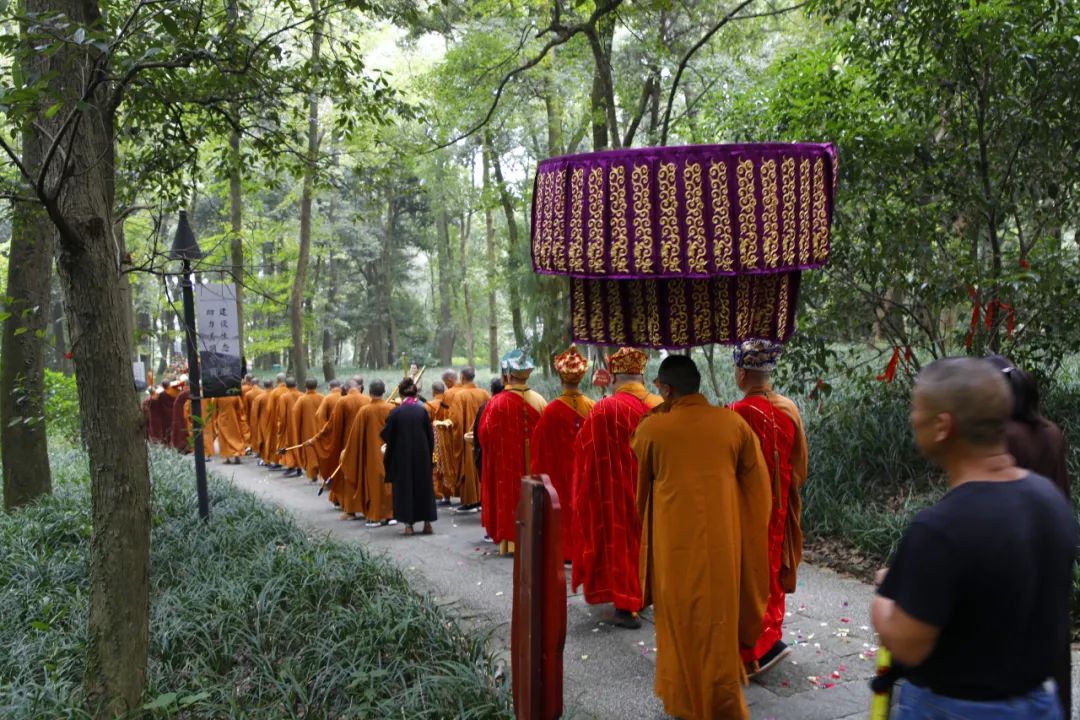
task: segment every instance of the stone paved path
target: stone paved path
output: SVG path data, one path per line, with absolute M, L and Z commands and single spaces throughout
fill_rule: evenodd
M 210 469 L 231 480 L 237 486 L 288 509 L 309 531 L 360 544 L 372 552 L 386 554 L 406 572 L 417 588 L 430 593 L 436 603 L 478 630 L 491 632 L 494 644 L 509 665 L 509 622 L 512 598 L 512 559 L 499 557 L 492 545 L 483 543 L 479 515 L 454 515 L 443 507 L 433 536 L 402 537 L 400 528 L 366 529 L 362 521 L 343 521 L 311 482 L 258 468 L 250 458 L 241 466 L 210 465 Z M 875 637 L 869 627 L 868 608 L 873 588 L 827 569 L 803 565 L 797 592 L 789 597 L 784 640 L 795 648 L 792 657 L 746 689 L 753 720 L 853 720 L 866 717 L 869 704 L 867 680 L 874 672 Z M 565 661 L 566 717 L 623 720 L 666 718 L 661 703 L 654 697 L 655 632 L 648 612 L 641 630 L 629 631 L 605 623 L 611 612 L 610 607 L 588 606 L 580 595 L 570 596 Z M 1074 650 L 1074 669 L 1080 664 Z

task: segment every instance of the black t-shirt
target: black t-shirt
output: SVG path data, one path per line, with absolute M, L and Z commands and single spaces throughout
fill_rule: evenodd
M 1069 610 L 1077 529 L 1071 506 L 1052 483 L 1042 476 L 1032 474 L 1013 482 L 967 482 L 951 490 L 940 502 L 918 514 L 899 545 L 889 573 L 877 593 L 895 601 L 906 613 L 923 622 L 941 628 L 937 645 L 924 663 L 907 671 L 908 680 L 942 695 L 973 700 L 993 700 L 1027 693 L 1051 676 L 1069 638 Z

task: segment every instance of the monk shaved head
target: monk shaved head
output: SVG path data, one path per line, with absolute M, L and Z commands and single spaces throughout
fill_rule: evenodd
M 461 369 L 461 377 L 464 382 L 473 382 L 475 379 L 476 372 L 474 367 L 468 366 Z
M 935 460 L 947 454 L 958 442 L 978 451 L 1000 447 L 1005 441 L 1005 425 L 1013 404 L 1010 388 L 1002 372 L 982 359 L 958 357 L 939 360 L 924 368 L 918 375 L 913 393 L 911 418 L 917 444 L 928 457 Z
M 263 388 L 268 389 L 272 388 L 273 382 L 270 380 L 263 380 L 262 383 Z
M 285 373 L 279 373 L 276 377 L 277 382 L 282 383 L 280 382 L 285 382 L 286 378 L 287 377 Z
M 456 372 L 452 370 L 446 370 L 441 376 L 443 381 L 448 385 L 452 386 L 456 382 L 458 377 Z
M 433 394 L 437 395 L 445 393 L 446 389 L 444 383 L 437 381 L 433 381 L 431 388 Z
M 700 389 L 701 376 L 695 363 L 690 357 L 683 355 L 671 355 L 664 359 L 660 366 L 657 378 L 657 385 L 670 387 L 671 397 L 665 396 L 665 400 L 698 393 Z
M 298 385 L 296 379 L 292 377 L 288 377 L 285 381 L 286 387 L 290 388 L 294 388 Z
M 329 381 L 329 388 L 339 388 L 342 384 L 341 380 L 335 378 Z
M 381 398 L 385 392 L 385 385 L 383 381 L 378 379 L 376 379 L 371 382 L 370 389 L 370 395 L 375 398 Z
M 307 390 L 313 390 L 317 389 L 319 384 L 317 380 L 318 379 L 310 378 L 305 381 L 305 386 Z

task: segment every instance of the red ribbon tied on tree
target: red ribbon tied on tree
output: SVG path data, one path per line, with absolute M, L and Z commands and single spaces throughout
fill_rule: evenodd
M 890 384 L 894 381 L 895 377 L 901 358 L 901 347 L 898 345 L 894 347 L 894 351 L 888 364 L 884 372 L 875 378 L 879 381 L 884 381 Z M 903 357 L 906 370 L 910 373 L 913 357 L 913 352 L 910 346 L 903 347 Z
M 1009 304 L 1004 302 L 997 298 L 991 299 L 984 307 L 979 301 L 978 294 L 974 287 L 968 287 L 968 293 L 973 305 L 972 316 L 969 331 L 965 343 L 966 349 L 970 351 L 973 345 L 974 338 L 978 328 L 981 314 L 985 313 L 985 325 L 988 332 L 993 329 L 995 311 L 1000 310 L 1007 313 L 1006 329 L 1008 339 L 1012 339 L 1015 327 L 1016 315 L 1014 308 Z

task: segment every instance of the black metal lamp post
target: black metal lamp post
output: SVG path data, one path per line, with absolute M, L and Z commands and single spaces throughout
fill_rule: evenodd
M 201 385 L 199 356 L 197 347 L 191 261 L 200 259 L 202 254 L 195 238 L 185 211 L 181 211 L 177 228 L 169 258 L 182 260 L 182 286 L 186 342 L 191 408 L 199 515 L 204 521 L 209 519 L 209 506 L 203 433 L 203 422 L 201 402 Z

